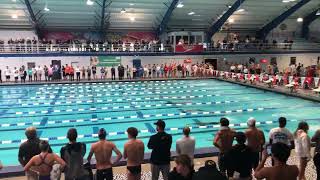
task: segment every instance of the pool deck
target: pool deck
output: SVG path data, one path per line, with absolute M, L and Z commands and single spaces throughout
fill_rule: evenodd
M 237 84 L 250 87 L 259 89 L 272 92 L 278 93 L 289 96 L 298 97 L 307 100 L 318 102 L 320 102 L 320 94 L 315 94 L 312 90 L 300 88 L 298 88 L 296 92 L 290 92 L 290 89 L 284 86 L 279 86 L 275 85 L 274 87 L 270 88 L 266 85 L 268 84 L 262 83 L 250 84 L 250 82 L 241 81 L 237 81 L 233 79 L 226 79 L 218 77 L 214 77 L 213 79 Z

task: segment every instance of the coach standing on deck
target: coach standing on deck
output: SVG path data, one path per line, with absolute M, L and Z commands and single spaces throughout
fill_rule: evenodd
M 161 171 L 164 180 L 168 180 L 168 176 L 170 171 L 170 160 L 171 154 L 170 150 L 172 143 L 172 136 L 164 131 L 166 125 L 164 121 L 163 120 L 159 120 L 154 124 L 157 125 L 157 131 L 158 133 L 150 137 L 148 144 L 148 148 L 152 150 L 150 162 L 151 162 L 151 166 L 152 180 L 158 180 L 160 171 Z

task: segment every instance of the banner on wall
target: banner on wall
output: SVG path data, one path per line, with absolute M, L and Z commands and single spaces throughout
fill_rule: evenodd
M 117 65 L 121 64 L 121 57 L 119 56 L 94 56 L 90 57 L 90 64 L 91 66 L 106 67 L 119 66 Z
M 204 48 L 203 50 L 203 45 L 176 45 L 176 52 L 203 52 Z

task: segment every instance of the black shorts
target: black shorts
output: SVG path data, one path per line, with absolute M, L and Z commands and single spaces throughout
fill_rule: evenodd
M 10 79 L 10 76 L 6 76 L 6 79 Z
M 105 169 L 101 170 L 103 169 L 100 170 L 100 169 L 96 171 L 96 180 L 113 180 L 113 173 L 112 168 L 107 168 L 109 169 Z
M 137 175 L 141 173 L 141 165 L 137 166 L 127 166 L 128 171 L 132 174 L 135 175 Z

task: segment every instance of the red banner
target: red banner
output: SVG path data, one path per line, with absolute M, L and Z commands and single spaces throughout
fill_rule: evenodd
M 203 52 L 203 45 L 176 45 L 176 52 Z

